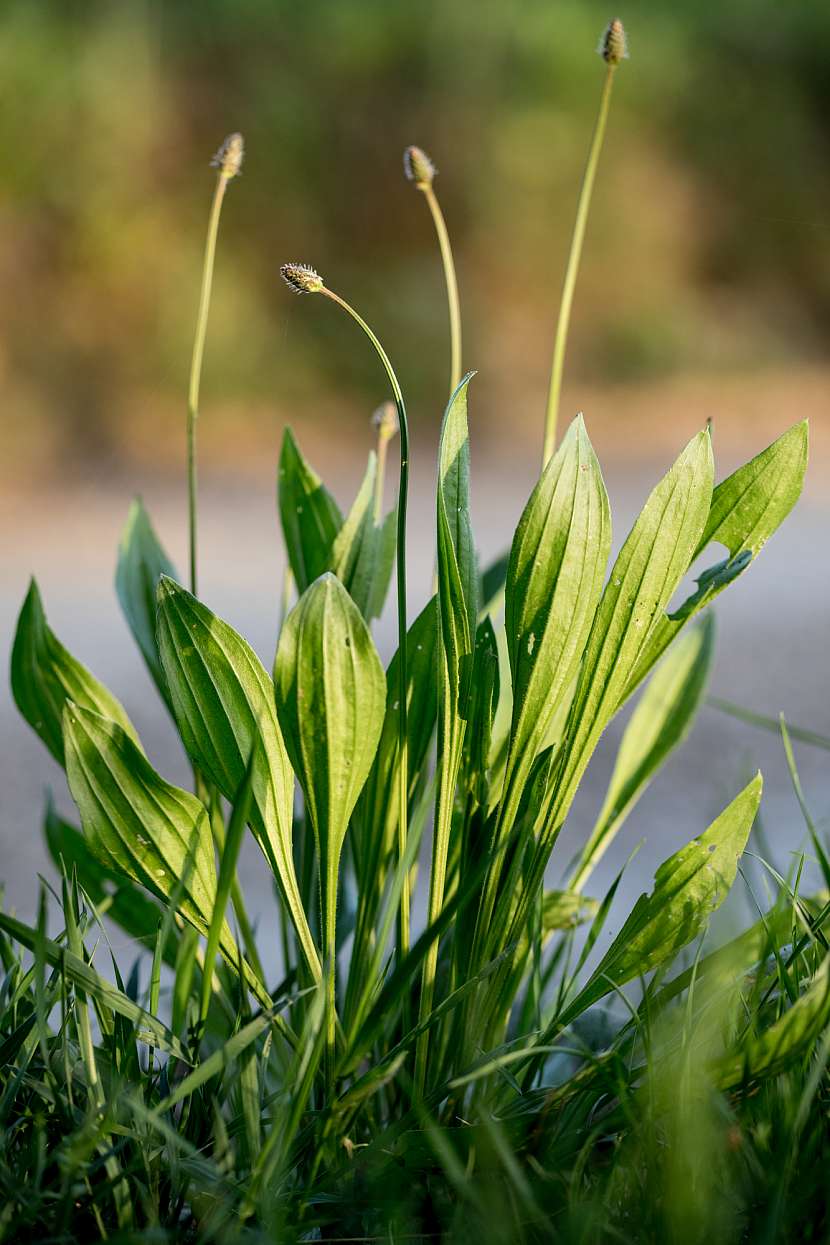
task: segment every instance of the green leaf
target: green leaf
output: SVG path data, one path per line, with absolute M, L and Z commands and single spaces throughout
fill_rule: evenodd
M 343 517 L 334 499 L 302 455 L 290 428 L 285 428 L 278 470 L 278 505 L 282 529 L 291 569 L 300 592 L 304 591 L 316 578 L 330 567 L 335 540 L 343 524 Z
M 163 911 L 158 904 L 116 869 L 105 866 L 90 849 L 82 833 L 59 816 L 50 801 L 45 820 L 44 829 L 48 850 L 59 870 L 62 862 L 69 876 L 75 870 L 79 883 L 94 905 L 99 915 L 106 916 L 147 949 L 153 948 Z M 162 951 L 165 962 L 171 965 L 175 962 L 176 928 L 170 930 Z
M 551 837 L 561 824 L 600 735 L 625 698 L 630 677 L 648 647 L 653 627 L 661 625 L 666 607 L 683 576 L 700 539 L 709 511 L 712 493 L 713 464 L 709 434 L 705 429 L 689 443 L 668 473 L 654 489 L 625 542 L 604 589 L 587 645 L 562 752 L 553 811 L 547 833 Z
M 464 378 L 451 398 L 445 413 L 439 448 L 439 475 L 437 496 L 439 629 L 440 647 L 439 665 L 443 668 L 445 714 L 443 731 L 448 736 L 458 729 L 452 720 L 465 718 L 478 606 L 478 575 L 469 505 L 469 444 L 467 414 L 467 390 L 472 373 Z
M 510 826 L 528 774 L 562 698 L 573 683 L 589 635 L 600 596 L 611 543 L 610 509 L 601 471 L 580 415 L 573 421 L 561 445 L 542 474 L 523 513 L 513 541 L 506 583 L 505 622 L 513 690 L 513 714 L 502 817 Z
M 203 1027 L 207 1020 L 210 1003 L 214 963 L 222 941 L 228 901 L 236 873 L 237 863 L 245 828 L 248 823 L 251 799 L 251 783 L 253 768 L 252 759 L 248 764 L 242 784 L 236 796 L 221 854 L 219 874 L 205 949 L 200 1014 L 200 1022 Z
M 762 788 L 761 774 L 757 775 L 700 837 L 693 840 L 663 863 L 657 870 L 651 894 L 641 896 L 587 984 L 559 1023 L 564 1025 L 614 988 L 648 972 L 675 955 L 701 932 L 712 913 L 721 905 L 731 887 L 759 805 Z
M 248 643 L 231 627 L 179 585 L 163 576 L 159 586 L 158 633 L 160 655 L 176 721 L 185 747 L 200 772 L 228 799 L 233 800 L 241 785 L 252 754 L 250 826 L 278 882 L 312 976 L 319 977 L 320 963 L 299 894 L 292 852 L 292 828 L 294 779 L 276 713 L 272 681 Z
M 67 778 L 72 795 L 79 809 L 84 835 L 91 851 L 108 867 L 139 883 L 167 904 L 175 891 L 180 890 L 179 911 L 200 933 L 207 935 L 216 895 L 216 877 L 212 838 L 207 810 L 195 796 L 164 781 L 121 727 L 96 714 L 68 702 L 63 715 Z M 236 952 L 229 928 L 223 927 L 222 949 L 235 964 Z
M 374 500 L 377 460 L 373 450 L 369 455 L 366 473 L 354 503 L 334 542 L 330 564 L 326 569 L 332 570 L 342 582 L 367 621 L 379 616 L 383 608 L 391 576 L 395 550 L 396 530 L 396 510 L 391 511 L 382 523 L 375 521 Z
M 399 658 L 396 650 L 386 673 L 386 706 L 381 737 L 369 777 L 359 800 L 356 817 L 359 822 L 359 832 L 355 841 L 357 865 L 360 871 L 361 889 L 372 885 L 372 878 L 380 873 L 380 862 L 388 857 L 395 847 L 399 812 L 396 789 L 399 759 L 397 748 L 400 706 L 398 676 Z M 435 725 L 437 702 L 435 675 L 437 632 L 437 601 L 433 596 L 407 631 L 407 719 L 409 800 L 411 804 L 419 787 Z
M 482 609 L 487 610 L 495 604 L 505 586 L 510 557 L 509 551 L 494 559 L 487 567 L 482 570 L 480 580 L 480 598 Z
M 758 1036 L 750 1035 L 743 1039 L 739 1049 L 731 1052 L 715 1063 L 713 1070 L 715 1083 L 722 1089 L 734 1088 L 746 1082 L 780 1074 L 797 1061 L 809 1055 L 830 1021 L 830 955 L 824 960 L 806 990 L 786 1012 L 766 1030 Z
M 488 790 L 488 766 L 494 720 L 499 699 L 499 661 L 496 635 L 489 615 L 485 615 L 477 627 L 473 661 L 470 699 L 468 709 L 469 718 L 464 740 L 463 768 L 464 784 L 479 805 L 486 807 Z
M 63 646 L 48 626 L 37 584 L 33 579 L 19 616 L 11 660 L 11 682 L 14 699 L 22 715 L 40 737 L 59 764 L 64 764 L 64 749 L 62 733 L 62 716 L 65 703 L 70 699 L 79 706 L 102 715 L 119 724 L 138 746 L 138 737 L 123 708 L 116 698 L 79 662 Z
M 158 653 L 156 633 L 157 587 L 162 574 L 176 579 L 176 573 L 157 537 L 142 501 L 137 498 L 131 506 L 119 546 L 115 583 L 119 602 L 150 673 L 163 699 L 169 704 L 169 696 Z
M 792 509 L 801 492 L 808 455 L 808 425 L 805 420 L 790 429 L 761 453 L 738 469 L 714 489 L 707 521 L 691 560 L 700 556 L 711 542 L 726 546 L 730 556 L 704 572 L 698 579 L 698 590 L 672 614 L 659 619 L 631 677 L 628 691 L 632 691 L 659 658 L 683 624 L 707 605 L 749 566 Z
M 239 1058 L 251 1043 L 255 1042 L 265 1031 L 271 1022 L 267 1015 L 261 1015 L 256 1017 L 227 1040 L 222 1046 L 200 1062 L 199 1066 L 180 1081 L 169 1095 L 152 1110 L 153 1118 L 160 1118 L 176 1104 L 191 1096 L 195 1091 L 213 1077 L 227 1069 L 229 1065 Z
M 572 929 L 594 918 L 599 909 L 599 902 L 595 899 L 586 897 L 576 892 L 567 890 L 551 890 L 544 893 L 542 911 L 542 934 L 546 937 L 554 931 Z
M 368 776 L 382 730 L 386 698 L 386 684 L 383 669 L 363 617 L 339 580 L 328 572 L 307 589 L 284 623 L 275 663 L 275 682 L 279 717 L 289 755 L 301 785 L 318 848 L 327 953 L 332 953 L 335 943 L 336 899 L 340 852 L 354 806 Z
M 166 1051 L 187 1065 L 192 1062 L 186 1050 L 172 1032 L 159 1020 L 146 1012 L 121 991 L 97 973 L 91 966 L 63 946 L 43 936 L 41 932 L 0 911 L 0 929 L 16 942 L 37 954 L 42 954 L 48 963 L 58 967 L 81 989 L 102 1007 L 123 1016 L 135 1026 L 137 1039 Z
M 438 633 L 438 757 L 436 798 L 427 924 L 434 927 L 443 909 L 456 788 L 463 751 L 478 609 L 479 579 L 469 507 L 469 444 L 467 410 L 467 390 L 472 373 L 464 377 L 450 398 L 445 413 L 439 445 L 437 507 Z M 423 965 L 419 1018 L 421 1024 L 432 1009 L 439 950 L 437 938 L 427 949 Z M 430 1034 L 426 1029 L 421 1033 L 416 1053 L 415 1082 L 418 1095 L 424 1092 Z
M 656 772 L 687 735 L 705 695 L 713 654 L 714 622 L 711 615 L 675 642 L 653 675 L 629 722 L 622 739 L 604 804 L 591 835 L 581 855 L 581 860 L 572 884 L 578 888 L 602 856 Z

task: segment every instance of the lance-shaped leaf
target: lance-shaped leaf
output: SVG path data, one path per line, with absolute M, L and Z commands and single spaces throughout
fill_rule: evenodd
M 337 883 L 340 853 L 351 814 L 374 760 L 384 718 L 386 685 L 383 669 L 363 617 L 338 579 L 328 572 L 307 589 L 284 623 L 275 661 L 275 684 L 279 717 L 290 759 L 299 779 L 318 846 L 327 954 L 331 954 L 335 944 Z
M 375 493 L 377 469 L 377 457 L 373 450 L 369 455 L 366 473 L 353 505 L 334 541 L 329 568 L 337 575 L 366 619 L 370 621 L 382 612 L 391 576 L 395 550 L 396 528 L 396 511 L 392 510 L 381 523 L 375 517 Z
M 179 912 L 203 935 L 208 933 L 216 892 L 216 877 L 212 838 L 207 810 L 195 796 L 164 781 L 122 729 L 113 722 L 68 702 L 63 715 L 67 778 L 70 790 L 79 810 L 86 843 L 106 867 L 133 879 L 166 903 L 180 887 Z M 224 927 L 221 947 L 233 965 L 236 960 L 236 951 L 230 929 Z
M 604 589 L 587 644 L 562 751 L 552 814 L 545 808 L 549 835 L 555 832 L 568 809 L 577 786 L 602 731 L 623 701 L 629 680 L 649 642 L 651 630 L 660 619 L 687 568 L 700 539 L 710 509 L 713 466 L 709 434 L 705 429 L 689 443 L 668 473 L 653 490 L 620 551 Z
M 509 563 L 510 553 L 506 552 L 498 556 L 486 567 L 482 570 L 480 578 L 480 600 L 482 610 L 486 610 L 495 605 L 499 598 L 505 586 Z
M 300 592 L 304 591 L 316 578 L 330 567 L 335 539 L 343 524 L 343 517 L 337 504 L 316 473 L 304 458 L 290 429 L 285 428 L 278 469 L 278 505 L 282 529 L 290 566 Z
M 698 589 L 674 612 L 659 619 L 631 677 L 626 694 L 634 690 L 665 650 L 684 623 L 707 605 L 749 566 L 792 509 L 801 492 L 808 455 L 808 425 L 805 420 L 790 429 L 761 453 L 738 469 L 714 489 L 708 518 L 691 560 L 698 558 L 712 542 L 726 546 L 729 555 L 698 577 Z
M 380 864 L 393 850 L 399 810 L 396 794 L 399 759 L 397 747 L 400 709 L 398 675 L 399 659 L 397 650 L 386 672 L 386 706 L 381 737 L 370 774 L 359 800 L 354 821 L 360 821 L 356 827 L 355 856 L 361 879 L 361 890 L 381 878 Z M 407 715 L 409 799 L 411 803 L 419 786 L 435 725 L 437 701 L 435 678 L 437 632 L 437 601 L 433 596 L 407 631 Z
M 64 764 L 62 721 L 64 706 L 67 700 L 117 722 L 138 745 L 138 738 L 121 704 L 60 642 L 48 626 L 37 584 L 33 579 L 19 616 L 11 660 L 11 684 L 15 701 L 22 715 L 40 737 L 59 764 Z
M 176 573 L 158 539 L 142 501 L 137 498 L 131 506 L 119 546 L 115 583 L 118 598 L 127 621 L 151 675 L 163 699 L 169 703 L 169 697 L 158 653 L 156 633 L 157 587 L 162 574 L 176 579 Z
M 513 690 L 513 709 L 504 803 L 509 825 L 531 766 L 562 698 L 574 681 L 600 597 L 611 540 L 610 508 L 601 472 L 582 419 L 578 416 L 539 480 L 524 511 L 513 541 L 506 583 L 505 622 Z
M 59 816 L 50 801 L 45 821 L 44 831 L 49 852 L 58 869 L 63 865 L 69 875 L 74 868 L 80 884 L 100 914 L 119 925 L 125 932 L 149 950 L 154 946 L 162 916 L 162 908 L 121 872 L 104 864 L 91 850 L 83 834 Z M 162 949 L 163 959 L 171 966 L 175 962 L 177 931 L 173 925 Z
M 246 640 L 175 582 L 162 576 L 159 587 L 158 628 L 159 651 L 176 721 L 185 747 L 200 772 L 228 799 L 234 799 L 245 776 L 248 760 L 252 757 L 250 825 L 276 877 L 293 922 L 308 966 L 314 977 L 320 977 L 319 961 L 298 890 L 292 852 L 293 776 L 276 714 L 272 681 Z
M 717 1061 L 712 1069 L 714 1082 L 723 1089 L 734 1088 L 746 1082 L 780 1074 L 796 1062 L 808 1056 L 830 1021 L 830 956 L 827 956 L 805 991 L 787 1011 L 765 1031 L 757 1036 L 751 1035 L 743 1040 L 738 1050 L 731 1052 Z
M 492 737 L 493 724 L 499 700 L 499 659 L 496 635 L 489 615 L 485 615 L 477 627 L 472 669 L 471 690 L 468 708 L 468 726 L 465 732 L 463 755 L 463 780 L 469 793 L 481 804 L 487 806 L 488 766 Z
M 572 885 L 579 888 L 608 847 L 621 826 L 657 771 L 687 735 L 705 695 L 713 654 L 714 620 L 708 616 L 702 623 L 677 639 L 651 678 L 624 732 L 603 807 L 581 857 Z
M 435 812 L 427 922 L 433 926 L 443 911 L 454 801 L 464 741 L 478 609 L 479 580 L 469 507 L 469 445 L 467 411 L 467 390 L 472 373 L 464 377 L 451 396 L 445 412 L 439 446 L 437 502 L 438 634 L 437 686 L 438 692 L 438 758 Z M 423 962 L 419 1022 L 422 1026 L 432 1008 L 440 943 L 435 939 L 428 948 Z M 424 1089 L 430 1035 L 428 1029 L 421 1030 L 416 1053 L 415 1080 L 418 1093 Z
M 448 736 L 454 732 L 457 720 L 465 717 L 477 616 L 479 583 L 469 505 L 469 443 L 467 413 L 467 390 L 472 373 L 464 378 L 455 391 L 446 409 L 439 446 L 439 474 L 437 494 L 438 588 L 440 664 L 443 669 L 441 700 L 446 709 L 443 730 Z
M 656 871 L 652 893 L 641 896 L 587 984 L 558 1023 L 567 1023 L 610 991 L 647 972 L 673 957 L 702 931 L 712 912 L 719 908 L 731 887 L 759 805 L 762 789 L 762 775 L 758 774 L 700 837 L 693 840 L 663 863 Z

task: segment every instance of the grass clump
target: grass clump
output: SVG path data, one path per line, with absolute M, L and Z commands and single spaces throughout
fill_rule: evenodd
M 79 824 L 47 811 L 45 837 L 61 872 L 60 929 L 49 932 L 45 892 L 35 926 L 0 911 L 0 1190 L 0 1240 L 287 1241 L 298 1240 L 675 1241 L 770 1239 L 822 1228 L 820 1165 L 826 1151 L 827 903 L 804 892 L 802 875 L 771 876 L 770 898 L 753 927 L 718 949 L 703 943 L 709 920 L 734 884 L 762 794 L 757 774 L 701 834 L 665 861 L 602 956 L 597 947 L 618 883 L 601 899 L 588 894 L 593 870 L 652 778 L 688 731 L 706 692 L 714 639 L 709 604 L 745 572 L 798 499 L 806 460 L 806 428 L 798 424 L 716 486 L 708 428 L 695 435 L 653 490 L 610 568 L 611 514 L 602 474 L 581 416 L 549 454 L 505 557 L 480 571 L 469 510 L 468 375 L 460 378 L 460 313 L 451 253 L 425 153 L 409 148 L 406 169 L 431 203 L 448 282 L 453 383 L 438 446 L 435 595 L 410 623 L 406 595 L 407 412 L 395 371 L 373 329 L 306 264 L 282 270 L 296 292 L 322 294 L 357 323 L 382 362 L 395 404 L 378 412 L 378 451 L 346 516 L 286 429 L 278 469 L 278 504 L 289 569 L 272 673 L 239 634 L 197 597 L 194 429 L 219 207 L 241 139 L 220 151 L 188 411 L 191 590 L 182 587 L 143 507 L 133 505 L 119 551 L 117 590 L 128 623 L 193 767 L 193 791 L 176 788 L 152 767 L 124 707 L 56 639 L 34 582 L 21 611 L 10 671 L 17 706 L 65 770 Z M 573 862 L 559 860 L 558 840 L 600 735 L 640 688 L 598 822 Z M 276 906 L 255 932 L 237 876 L 238 851 L 250 830 L 274 879 Z M 398 650 L 384 671 L 371 634 L 397 565 Z M 144 948 L 127 973 L 106 951 L 106 921 L 121 927 Z M 385 451 L 400 433 L 398 505 L 383 515 Z M 671 605 L 687 572 L 714 544 L 725 548 L 681 605 Z M 564 336 L 587 209 L 583 195 L 560 321 Z M 425 927 L 411 929 L 410 898 L 425 886 L 422 845 L 430 837 Z M 610 76 L 624 53 L 624 36 L 613 22 L 602 45 Z M 812 844 L 830 887 L 830 866 L 808 814 Z

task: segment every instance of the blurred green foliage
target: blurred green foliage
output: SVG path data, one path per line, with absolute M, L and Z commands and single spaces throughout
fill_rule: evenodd
M 542 403 L 567 239 L 603 71 L 594 49 L 610 11 L 594 0 L 185 0 L 85 0 L 6 0 L 0 18 L 0 125 L 3 155 L 0 243 L 0 372 L 14 460 L 42 467 L 74 453 L 101 461 L 139 452 L 179 459 L 183 402 L 212 176 L 208 160 L 228 130 L 241 129 L 249 146 L 244 179 L 231 190 L 223 219 L 203 399 L 227 456 L 241 455 L 289 413 L 326 419 L 337 409 L 360 421 L 384 391 L 373 360 L 340 317 L 292 302 L 276 274 L 285 258 L 312 262 L 369 317 L 385 341 L 416 411 L 438 415 L 443 404 L 446 342 L 441 270 L 424 204 L 402 177 L 400 152 L 411 141 L 425 146 L 440 168 L 437 186 L 456 246 L 465 324 L 465 364 L 486 370 L 494 409 L 523 397 Z M 695 0 L 695 4 L 631 0 L 620 13 L 628 28 L 632 55 L 619 74 L 576 303 L 569 371 L 575 377 L 635 379 L 704 367 L 740 369 L 817 358 L 830 326 L 830 73 L 830 6 L 818 0 Z

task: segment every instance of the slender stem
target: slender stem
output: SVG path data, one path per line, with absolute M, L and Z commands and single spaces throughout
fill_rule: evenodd
M 460 306 L 457 282 L 452 250 L 444 217 L 432 185 L 428 183 L 420 183 L 418 187 L 426 198 L 434 223 L 441 253 L 446 283 L 450 325 L 451 359 L 449 393 L 453 394 L 461 379 L 461 329 Z
M 409 434 L 407 417 L 401 388 L 390 361 L 379 340 L 369 326 L 353 308 L 329 288 L 323 286 L 319 291 L 344 309 L 361 328 L 371 342 L 387 373 L 398 414 L 400 441 L 400 477 L 397 516 L 397 571 L 398 663 L 399 682 L 398 691 L 398 750 L 399 756 L 398 779 L 399 812 L 398 821 L 398 851 L 400 860 L 404 859 L 407 839 L 408 800 L 407 681 L 407 616 L 406 593 L 406 522 L 409 470 Z M 398 957 L 401 961 L 410 947 L 410 883 L 407 875 L 403 880 L 398 917 Z
M 572 304 L 595 177 L 605 132 L 616 64 L 608 63 L 598 112 L 579 197 L 573 233 L 563 286 L 553 351 L 551 376 L 546 416 L 542 464 L 543 469 L 554 453 L 565 355 Z
M 191 364 L 188 399 L 187 436 L 188 510 L 189 524 L 189 558 L 190 588 L 193 595 L 197 595 L 197 486 L 196 425 L 198 417 L 200 385 L 213 276 L 217 236 L 223 200 L 230 176 L 223 170 L 219 170 L 210 213 L 204 257 L 201 289 Z

